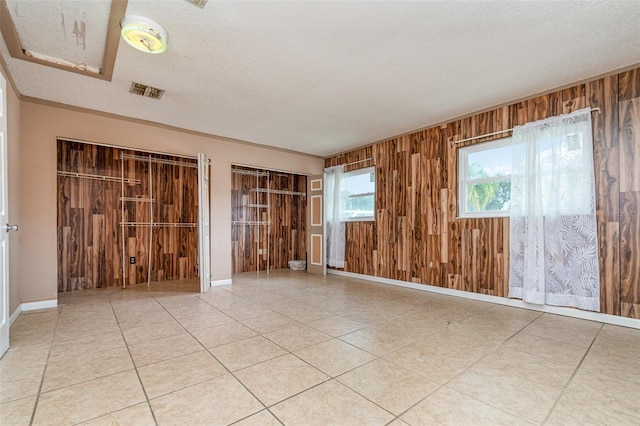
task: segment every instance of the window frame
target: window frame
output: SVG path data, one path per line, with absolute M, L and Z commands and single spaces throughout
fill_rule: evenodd
M 469 185 L 507 180 L 511 181 L 511 173 L 507 175 L 493 177 L 474 179 L 466 179 L 468 167 L 468 158 L 470 154 L 482 151 L 501 148 L 512 144 L 512 136 L 507 136 L 500 139 L 459 147 L 457 151 L 458 159 L 458 198 L 457 202 L 458 208 L 458 214 L 457 218 L 463 219 L 478 218 L 501 218 L 510 216 L 510 210 L 492 211 L 466 212 L 467 200 L 467 189 Z M 508 161 L 512 164 L 512 158 Z
M 375 221 L 376 211 L 375 207 L 377 186 L 376 169 L 375 165 L 345 172 L 343 174 L 343 178 L 345 182 L 349 177 L 374 173 L 374 192 L 362 193 L 356 194 L 349 196 L 345 196 L 345 200 L 352 198 L 373 196 L 373 211 L 371 216 L 361 216 L 344 218 L 344 217 L 339 218 L 341 222 L 368 222 Z M 345 212 L 346 210 L 346 202 L 345 204 Z M 342 216 L 342 210 L 340 215 Z

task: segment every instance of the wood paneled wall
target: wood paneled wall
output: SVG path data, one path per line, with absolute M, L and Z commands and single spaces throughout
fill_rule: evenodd
M 236 223 L 232 225 L 232 273 L 255 271 L 266 271 L 268 266 L 270 270 L 288 268 L 288 260 L 306 260 L 306 197 L 297 195 L 255 192 L 251 189 L 260 188 L 306 193 L 306 176 L 234 166 L 235 169 L 255 171 L 264 173 L 269 172 L 269 177 L 232 173 L 232 221 Z M 270 205 L 269 209 L 249 206 L 249 204 Z M 263 223 L 261 224 L 238 223 L 247 221 Z
M 58 202 L 57 224 L 58 240 L 58 292 L 122 285 L 122 234 L 120 224 L 123 220 L 121 202 L 122 186 L 119 182 L 57 176 Z M 139 180 L 140 184 L 124 183 L 124 197 L 149 198 L 150 193 L 149 180 L 150 166 L 153 180 L 153 222 L 158 223 L 197 223 L 198 214 L 197 195 L 197 169 L 179 165 L 168 165 L 130 159 L 120 160 L 120 153 L 144 155 L 130 150 L 58 140 L 57 165 L 59 171 L 64 171 L 121 178 L 123 160 L 125 177 Z M 147 283 L 149 259 L 151 255 L 151 281 L 198 277 L 198 228 L 166 227 L 154 227 L 150 248 L 150 226 L 126 226 L 124 239 L 126 284 Z M 150 222 L 149 202 L 125 201 L 124 222 Z M 195 161 L 176 157 L 155 155 L 168 160 L 193 163 Z M 129 257 L 135 257 L 135 264 L 129 264 Z
M 326 166 L 343 164 L 371 157 L 375 158 L 377 186 L 375 222 L 347 222 L 346 271 L 362 274 L 505 297 L 508 291 L 509 241 L 509 223 L 507 218 L 483 219 L 457 219 L 457 147 L 497 139 L 490 137 L 454 146 L 454 141 L 510 128 L 530 122 L 588 107 L 601 107 L 601 114 L 592 113 L 601 283 L 601 312 L 640 319 L 640 68 L 561 90 L 379 143 L 326 159 Z M 356 167 L 365 167 L 371 164 L 363 163 Z

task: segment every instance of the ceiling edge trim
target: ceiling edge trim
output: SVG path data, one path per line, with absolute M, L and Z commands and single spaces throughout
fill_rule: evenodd
M 12 88 L 18 99 L 18 100 L 22 100 L 22 95 L 17 88 L 17 87 L 13 78 L 4 59 L 4 58 L 0 53 L 0 66 L 2 69 L 4 75 L 7 80 L 10 84 Z
M 325 160 L 360 149 L 412 134 L 448 124 L 449 123 L 491 111 L 530 99 L 566 89 L 574 86 L 587 83 L 596 80 L 635 69 L 640 67 L 640 63 L 636 63 L 616 70 L 593 76 L 557 87 L 509 101 L 493 106 L 485 108 L 431 124 L 399 134 L 364 144 L 326 156 Z
M 111 113 L 56 102 L 22 95 L 21 101 L 57 108 L 111 118 L 117 119 L 129 122 L 146 125 L 187 134 L 215 139 L 222 141 L 269 149 L 287 153 L 294 154 L 317 159 L 325 159 L 325 156 L 316 155 L 279 147 L 234 138 L 203 132 L 178 127 L 147 120 L 139 119 Z
M 119 22 L 124 16 L 127 8 L 128 0 L 112 0 L 105 44 L 105 49 L 102 66 L 98 74 L 85 70 L 36 58 L 26 55 L 24 50 L 20 42 L 15 25 L 11 17 L 6 0 L 0 0 L 0 31 L 4 39 L 10 55 L 17 59 L 83 75 L 108 81 L 111 81 L 112 76 L 115 65 L 116 56 L 119 44 Z

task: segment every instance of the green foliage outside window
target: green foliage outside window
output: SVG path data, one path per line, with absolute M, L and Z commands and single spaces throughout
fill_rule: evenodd
M 467 186 L 467 209 L 472 212 L 493 211 L 505 211 L 509 209 L 510 194 L 511 184 L 510 180 L 500 180 L 473 184 Z M 481 179 L 491 177 L 477 164 L 469 164 L 468 176 L 472 179 Z

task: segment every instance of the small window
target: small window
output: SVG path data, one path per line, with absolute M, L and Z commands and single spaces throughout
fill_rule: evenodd
M 341 220 L 346 221 L 370 221 L 375 220 L 375 167 L 371 167 L 344 173 L 344 195 L 346 199 L 345 208 L 341 210 Z
M 493 142 L 487 142 L 460 148 L 458 152 L 459 171 L 458 176 L 459 183 L 458 196 L 459 216 L 464 218 L 483 217 L 509 217 L 511 182 L 512 156 L 511 138 L 506 138 Z

